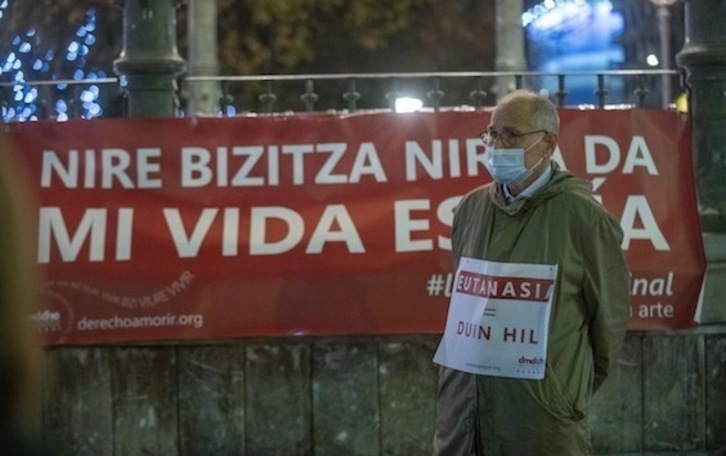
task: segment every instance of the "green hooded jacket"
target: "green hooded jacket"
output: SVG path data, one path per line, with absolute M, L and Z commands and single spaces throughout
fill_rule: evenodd
M 500 184 L 491 183 L 473 190 L 462 199 L 454 217 L 452 243 L 455 265 L 463 256 L 499 262 L 558 265 L 558 274 L 550 317 L 545 376 L 543 380 L 532 380 L 473 375 L 442 367 L 440 377 L 434 455 L 459 455 L 482 454 L 486 456 L 515 455 L 588 455 L 591 451 L 587 414 L 592 395 L 606 378 L 616 352 L 623 344 L 629 313 L 629 272 L 620 246 L 623 236 L 620 226 L 593 197 L 590 183 L 562 170 L 553 162 L 550 180 L 530 198 L 506 205 Z

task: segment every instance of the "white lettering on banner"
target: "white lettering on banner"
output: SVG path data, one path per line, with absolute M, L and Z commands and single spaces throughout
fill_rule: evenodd
M 665 277 L 657 277 L 652 279 L 631 277 L 631 296 L 673 296 L 673 290 L 674 272 L 669 270 Z
M 346 142 L 332 143 L 284 145 L 281 148 L 277 146 L 248 146 L 218 147 L 214 155 L 204 147 L 183 147 L 181 153 L 181 185 L 188 188 L 208 186 L 214 182 L 218 187 L 247 187 L 276 186 L 281 183 L 281 159 L 288 157 L 283 165 L 289 165 L 291 172 L 291 184 L 302 185 L 306 184 L 306 169 L 311 166 L 307 157 L 328 155 L 318 169 L 310 169 L 315 172 L 314 184 L 340 184 L 359 183 L 364 176 L 371 176 L 377 182 L 387 182 L 387 177 L 375 147 L 372 142 L 362 142 L 358 148 L 352 164 L 349 169 L 341 169 L 343 156 L 353 153 Z M 262 169 L 266 164 L 266 174 Z
M 411 211 L 417 211 L 428 210 L 430 207 L 430 200 L 424 199 L 412 200 L 396 201 L 394 205 L 395 229 L 395 238 L 396 252 L 427 251 L 433 250 L 433 242 L 429 239 L 425 239 L 413 240 L 411 234 L 414 231 L 428 231 L 430 227 L 429 219 L 424 219 L 412 220 L 411 215 Z
M 658 318 L 656 319 L 669 318 L 675 317 L 675 308 L 671 303 L 653 302 L 644 304 L 637 301 L 642 297 L 671 297 L 675 294 L 674 289 L 675 271 L 668 271 L 665 275 L 651 278 L 637 277 L 631 277 L 631 288 L 630 293 L 633 298 L 631 301 L 631 317 L 634 310 L 639 318 L 643 319 Z
M 306 249 L 306 253 L 321 253 L 326 242 L 342 242 L 346 243 L 349 253 L 365 253 L 362 241 L 352 220 L 347 210 L 344 205 L 331 205 L 326 207 L 325 211 L 322 216 L 312 235 L 309 243 Z M 332 228 L 336 223 L 341 228 L 337 231 Z
M 251 218 L 250 255 L 272 255 L 286 252 L 296 247 L 303 238 L 305 227 L 303 218 L 294 211 L 283 207 L 269 207 L 265 208 L 253 208 Z M 362 241 L 353 221 L 344 205 L 328 205 L 325 209 L 311 236 L 306 249 L 306 253 L 322 253 L 324 247 L 327 242 L 342 242 L 346 244 L 349 253 L 366 253 Z M 287 235 L 283 239 L 273 242 L 267 240 L 267 221 L 271 218 L 276 218 L 286 222 L 288 229 Z M 332 229 L 334 224 L 339 226 L 339 230 Z
M 204 324 L 203 314 L 183 314 L 179 315 L 168 313 L 165 315 L 151 315 L 132 317 L 128 317 L 116 315 L 104 318 L 96 318 L 82 317 L 76 324 L 76 328 L 80 331 L 102 331 L 117 330 L 133 328 L 139 328 L 173 326 L 192 326 L 197 329 L 201 328 Z
M 278 207 L 252 207 L 250 215 L 250 255 L 273 255 L 285 253 L 296 247 L 302 241 L 305 231 L 305 223 L 303 217 L 291 208 Z M 365 249 L 361 238 L 349 213 L 344 205 L 330 205 L 325 208 L 308 241 L 305 252 L 309 254 L 321 254 L 327 242 L 340 242 L 345 244 L 349 253 L 365 253 Z M 179 258 L 192 258 L 196 257 L 219 213 L 218 208 L 204 208 L 189 234 L 185 227 L 178 208 L 164 208 L 163 213 Z M 238 254 L 240 213 L 239 208 L 225 208 L 222 217 L 223 230 L 222 249 L 222 256 L 234 256 Z M 275 240 L 268 239 L 268 223 L 272 218 L 285 223 L 286 231 L 282 238 Z
M 362 142 L 350 173 L 348 183 L 359 183 L 363 175 L 371 175 L 375 178 L 376 182 L 387 182 L 387 178 L 377 152 L 373 143 L 369 142 Z
M 122 188 L 130 189 L 134 188 L 149 189 L 162 187 L 162 180 L 151 175 L 160 172 L 160 162 L 151 160 L 160 158 L 162 151 L 158 148 L 139 148 L 134 151 L 133 155 L 124 149 L 112 148 L 100 149 L 101 164 L 97 167 L 96 150 L 87 148 L 82 155 L 78 150 L 70 150 L 67 155 L 67 161 L 64 162 L 54 150 L 44 150 L 42 155 L 41 178 L 40 184 L 42 188 L 50 188 L 53 183 L 53 175 L 67 188 L 96 188 L 99 184 L 96 180 L 100 172 L 100 188 L 109 189 L 115 187 L 114 182 Z M 129 174 L 129 169 L 132 165 L 132 157 L 136 167 L 136 182 Z M 80 181 L 81 172 L 84 178 Z
M 661 319 L 662 318 L 673 318 L 675 313 L 674 305 L 668 304 L 663 304 L 660 302 L 650 304 L 642 304 L 638 306 L 638 317 L 642 319 L 655 318 Z
M 165 208 L 163 211 L 164 216 L 178 254 L 179 258 L 191 258 L 196 257 L 201 246 L 218 212 L 216 208 L 204 208 L 194 227 L 190 236 L 187 235 L 179 210 L 175 208 Z
M 63 262 L 72 262 L 76 260 L 82 247 L 90 237 L 89 261 L 101 261 L 105 260 L 106 233 L 108 209 L 87 209 L 84 213 L 74 234 L 70 235 L 60 208 L 56 207 L 41 207 L 39 213 L 38 246 L 38 262 L 42 264 L 50 262 L 52 241 L 55 240 Z M 120 261 L 130 260 L 131 256 L 131 237 L 133 221 L 133 209 L 127 208 L 122 208 L 118 210 L 117 225 L 116 250 L 115 260 Z
M 333 172 L 338 163 L 345 153 L 347 146 L 345 143 L 330 143 L 326 144 L 319 144 L 316 150 L 320 153 L 330 153 L 329 157 L 317 173 L 315 183 L 336 184 L 345 183 L 347 180 L 347 176 L 339 174 L 334 174 Z
M 304 233 L 304 220 L 298 213 L 288 208 L 282 207 L 265 207 L 261 208 L 252 208 L 251 217 L 251 227 L 250 250 L 250 255 L 272 255 L 284 253 L 293 249 L 300 241 L 303 237 Z M 288 226 L 287 234 L 281 239 L 275 242 L 268 241 L 266 238 L 267 226 L 267 219 L 274 218 L 282 221 Z
M 591 174 L 606 174 L 614 171 L 620 163 L 621 157 L 620 149 L 617 142 L 611 137 L 599 135 L 585 135 L 585 153 L 586 173 Z M 651 153 L 644 138 L 640 135 L 636 135 L 632 138 L 622 170 L 623 174 L 632 174 L 636 166 L 645 167 L 650 175 L 658 175 L 658 171 Z M 598 146 L 602 146 L 599 149 L 607 152 L 607 159 L 603 162 L 598 162 L 597 157 Z
M 442 140 L 434 139 L 431 143 L 431 148 L 429 154 L 415 141 L 405 141 L 405 157 L 406 181 L 414 181 L 418 179 L 417 170 L 417 165 L 421 166 L 428 177 L 437 180 L 453 177 L 461 177 L 460 152 L 460 145 L 459 140 L 453 139 L 448 140 L 447 154 L 448 174 L 444 175 L 444 153 Z M 484 147 L 480 139 L 466 139 L 466 175 L 475 176 L 483 166 L 484 156 Z
M 395 252 L 430 251 L 434 250 L 433 240 L 429 238 L 413 239 L 412 232 L 430 232 L 430 222 L 427 218 L 413 219 L 412 211 L 426 211 L 430 209 L 431 201 L 427 199 L 416 199 L 395 201 L 394 206 L 395 238 Z M 453 223 L 453 211 L 461 199 L 461 196 L 455 196 L 442 201 L 437 208 L 437 217 L 439 222 L 450 228 Z M 443 236 L 438 236 L 438 248 L 442 250 L 451 250 L 451 239 Z
M 115 305 L 130 309 L 153 307 L 163 303 L 167 302 L 176 297 L 186 290 L 196 277 L 190 271 L 184 271 L 179 275 L 178 279 L 174 280 L 164 287 L 151 292 L 145 295 L 123 295 L 115 293 L 95 287 L 86 283 L 66 280 L 49 282 L 49 287 L 60 287 L 75 290 Z
M 670 247 L 658 225 L 645 195 L 630 195 L 627 199 L 620 223 L 624 233 L 623 241 L 621 246 L 624 250 L 628 250 L 631 240 L 643 239 L 644 240 L 650 240 L 656 251 L 669 251 Z M 643 227 L 641 228 L 636 227 L 636 223 Z

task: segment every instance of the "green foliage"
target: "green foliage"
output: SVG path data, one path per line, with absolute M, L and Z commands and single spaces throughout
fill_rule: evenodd
M 386 47 L 392 38 L 408 29 L 411 17 L 420 12 L 424 6 L 432 4 L 434 0 L 219 0 L 220 59 L 225 70 L 230 74 L 287 73 L 324 55 L 326 47 L 343 46 L 356 50 L 374 51 Z

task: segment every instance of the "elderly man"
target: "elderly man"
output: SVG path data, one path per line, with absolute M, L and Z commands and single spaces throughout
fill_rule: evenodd
M 590 183 L 560 169 L 551 158 L 558 142 L 559 118 L 555 106 L 545 97 L 521 89 L 502 98 L 492 113 L 490 124 L 481 136 L 486 148 L 485 164 L 494 181 L 467 193 L 457 208 L 453 224 L 452 245 L 457 274 L 444 335 L 433 361 L 441 365 L 434 442 L 434 455 L 537 456 L 587 455 L 591 453 L 587 416 L 592 396 L 605 380 L 614 356 L 624 340 L 629 312 L 629 274 L 620 245 L 623 234 L 618 224 L 593 197 Z

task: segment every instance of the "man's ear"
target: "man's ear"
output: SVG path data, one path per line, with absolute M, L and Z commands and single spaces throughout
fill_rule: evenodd
M 544 140 L 548 147 L 548 157 L 552 157 L 557 146 L 558 142 L 558 135 L 555 133 L 547 133 L 546 138 L 545 136 Z

